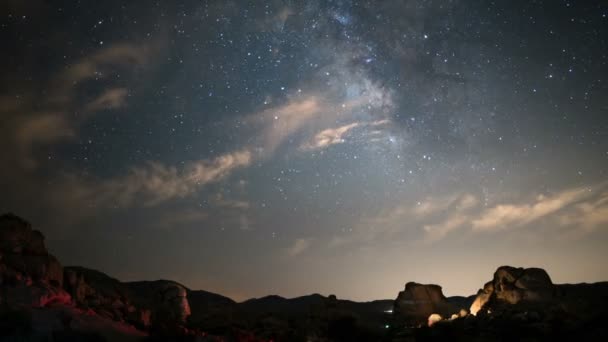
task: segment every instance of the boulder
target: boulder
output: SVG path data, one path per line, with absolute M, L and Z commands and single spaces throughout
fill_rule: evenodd
M 430 327 L 439 322 L 443 320 L 443 318 L 441 315 L 434 313 L 435 314 L 431 314 L 428 318 L 428 322 L 427 323 L 429 327 Z M 456 314 L 455 316 L 457 316 Z
M 123 283 L 131 293 L 133 302 L 138 307 L 148 309 L 152 312 L 151 319 L 153 325 L 156 323 L 166 325 L 180 325 L 184 324 L 191 313 L 188 297 L 188 289 L 182 285 L 172 281 L 159 280 L 157 281 L 146 281 Z
M 393 306 L 393 316 L 395 320 L 395 324 L 399 326 L 420 326 L 428 323 L 428 318 L 433 314 L 437 314 L 444 317 L 451 317 L 452 314 L 458 312 L 458 308 L 448 302 L 442 291 L 441 287 L 437 285 L 426 285 L 410 282 L 406 284 L 404 291 L 400 292 Z
M 512 305 L 530 303 L 540 303 L 549 301 L 553 299 L 555 295 L 556 289 L 546 271 L 539 268 L 517 268 L 509 266 L 500 266 L 494 274 L 493 280 L 485 284 L 483 289 L 479 290 L 478 294 L 470 308 L 470 312 L 475 315 L 482 310 L 488 309 L 492 306 L 496 307 L 507 304 Z
M 157 304 L 159 305 L 159 311 L 165 311 L 170 315 L 169 319 L 174 319 L 180 322 L 185 322 L 188 317 L 191 313 L 191 311 L 187 297 L 187 289 L 179 284 L 169 282 L 161 287 L 158 292 L 159 296 L 159 300 Z

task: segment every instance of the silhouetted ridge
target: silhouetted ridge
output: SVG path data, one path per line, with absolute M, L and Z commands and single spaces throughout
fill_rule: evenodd
M 589 284 L 554 284 L 546 271 L 539 268 L 500 266 L 476 296 L 457 296 L 445 298 L 439 285 L 408 282 L 396 299 L 361 302 L 339 299 L 334 295 L 324 296 L 317 293 L 293 298 L 271 295 L 238 303 L 227 297 L 203 290 L 192 290 L 175 281 L 163 280 L 122 282 L 99 271 L 79 266 L 63 267 L 46 249 L 43 235 L 24 220 L 12 214 L 0 215 L 0 338 L 19 339 L 13 326 L 24 327 L 28 338 L 53 341 L 53 336 L 61 336 L 62 340 L 140 340 L 150 334 L 164 341 L 179 338 L 207 338 L 212 335 L 223 341 L 305 341 L 422 341 L 429 340 L 498 341 L 507 336 L 509 340 L 606 340 L 605 318 L 608 314 L 608 282 Z

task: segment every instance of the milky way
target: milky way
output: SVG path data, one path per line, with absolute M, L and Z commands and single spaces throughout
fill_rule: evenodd
M 22 215 L 45 233 L 52 252 L 66 263 L 96 268 L 123 280 L 170 278 L 192 287 L 218 292 L 239 300 L 273 293 L 291 297 L 316 292 L 354 299 L 393 298 L 407 281 L 442 284 L 447 295 L 473 294 L 489 273 L 502 264 L 545 267 L 557 282 L 606 280 L 608 230 L 608 7 L 598 1 L 506 1 L 486 2 L 401 0 L 372 1 L 101 1 L 9 1 L 1 5 L 0 34 L 3 43 L 0 105 L 1 181 L 0 209 Z

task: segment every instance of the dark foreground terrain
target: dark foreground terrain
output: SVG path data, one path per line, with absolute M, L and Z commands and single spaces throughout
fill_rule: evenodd
M 229 298 L 205 291 L 193 290 L 170 280 L 123 282 L 97 271 L 80 267 L 64 267 L 46 249 L 43 236 L 24 220 L 12 214 L 0 215 L 0 341 L 311 341 L 550 341 L 559 340 L 608 341 L 608 330 L 604 322 L 608 313 L 608 283 L 555 285 L 543 269 L 502 266 L 475 296 L 445 298 L 440 286 L 408 283 L 395 300 L 383 300 L 361 303 L 316 294 L 290 299 L 272 296 L 237 303 Z

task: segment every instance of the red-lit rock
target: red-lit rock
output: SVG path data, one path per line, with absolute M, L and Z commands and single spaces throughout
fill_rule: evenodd
M 33 230 L 28 222 L 12 214 L 0 215 L 0 285 L 7 283 L 18 283 L 23 281 L 27 282 L 48 284 L 61 287 L 63 282 L 63 269 L 61 265 L 53 255 L 49 254 L 44 244 L 44 237 L 39 231 Z

